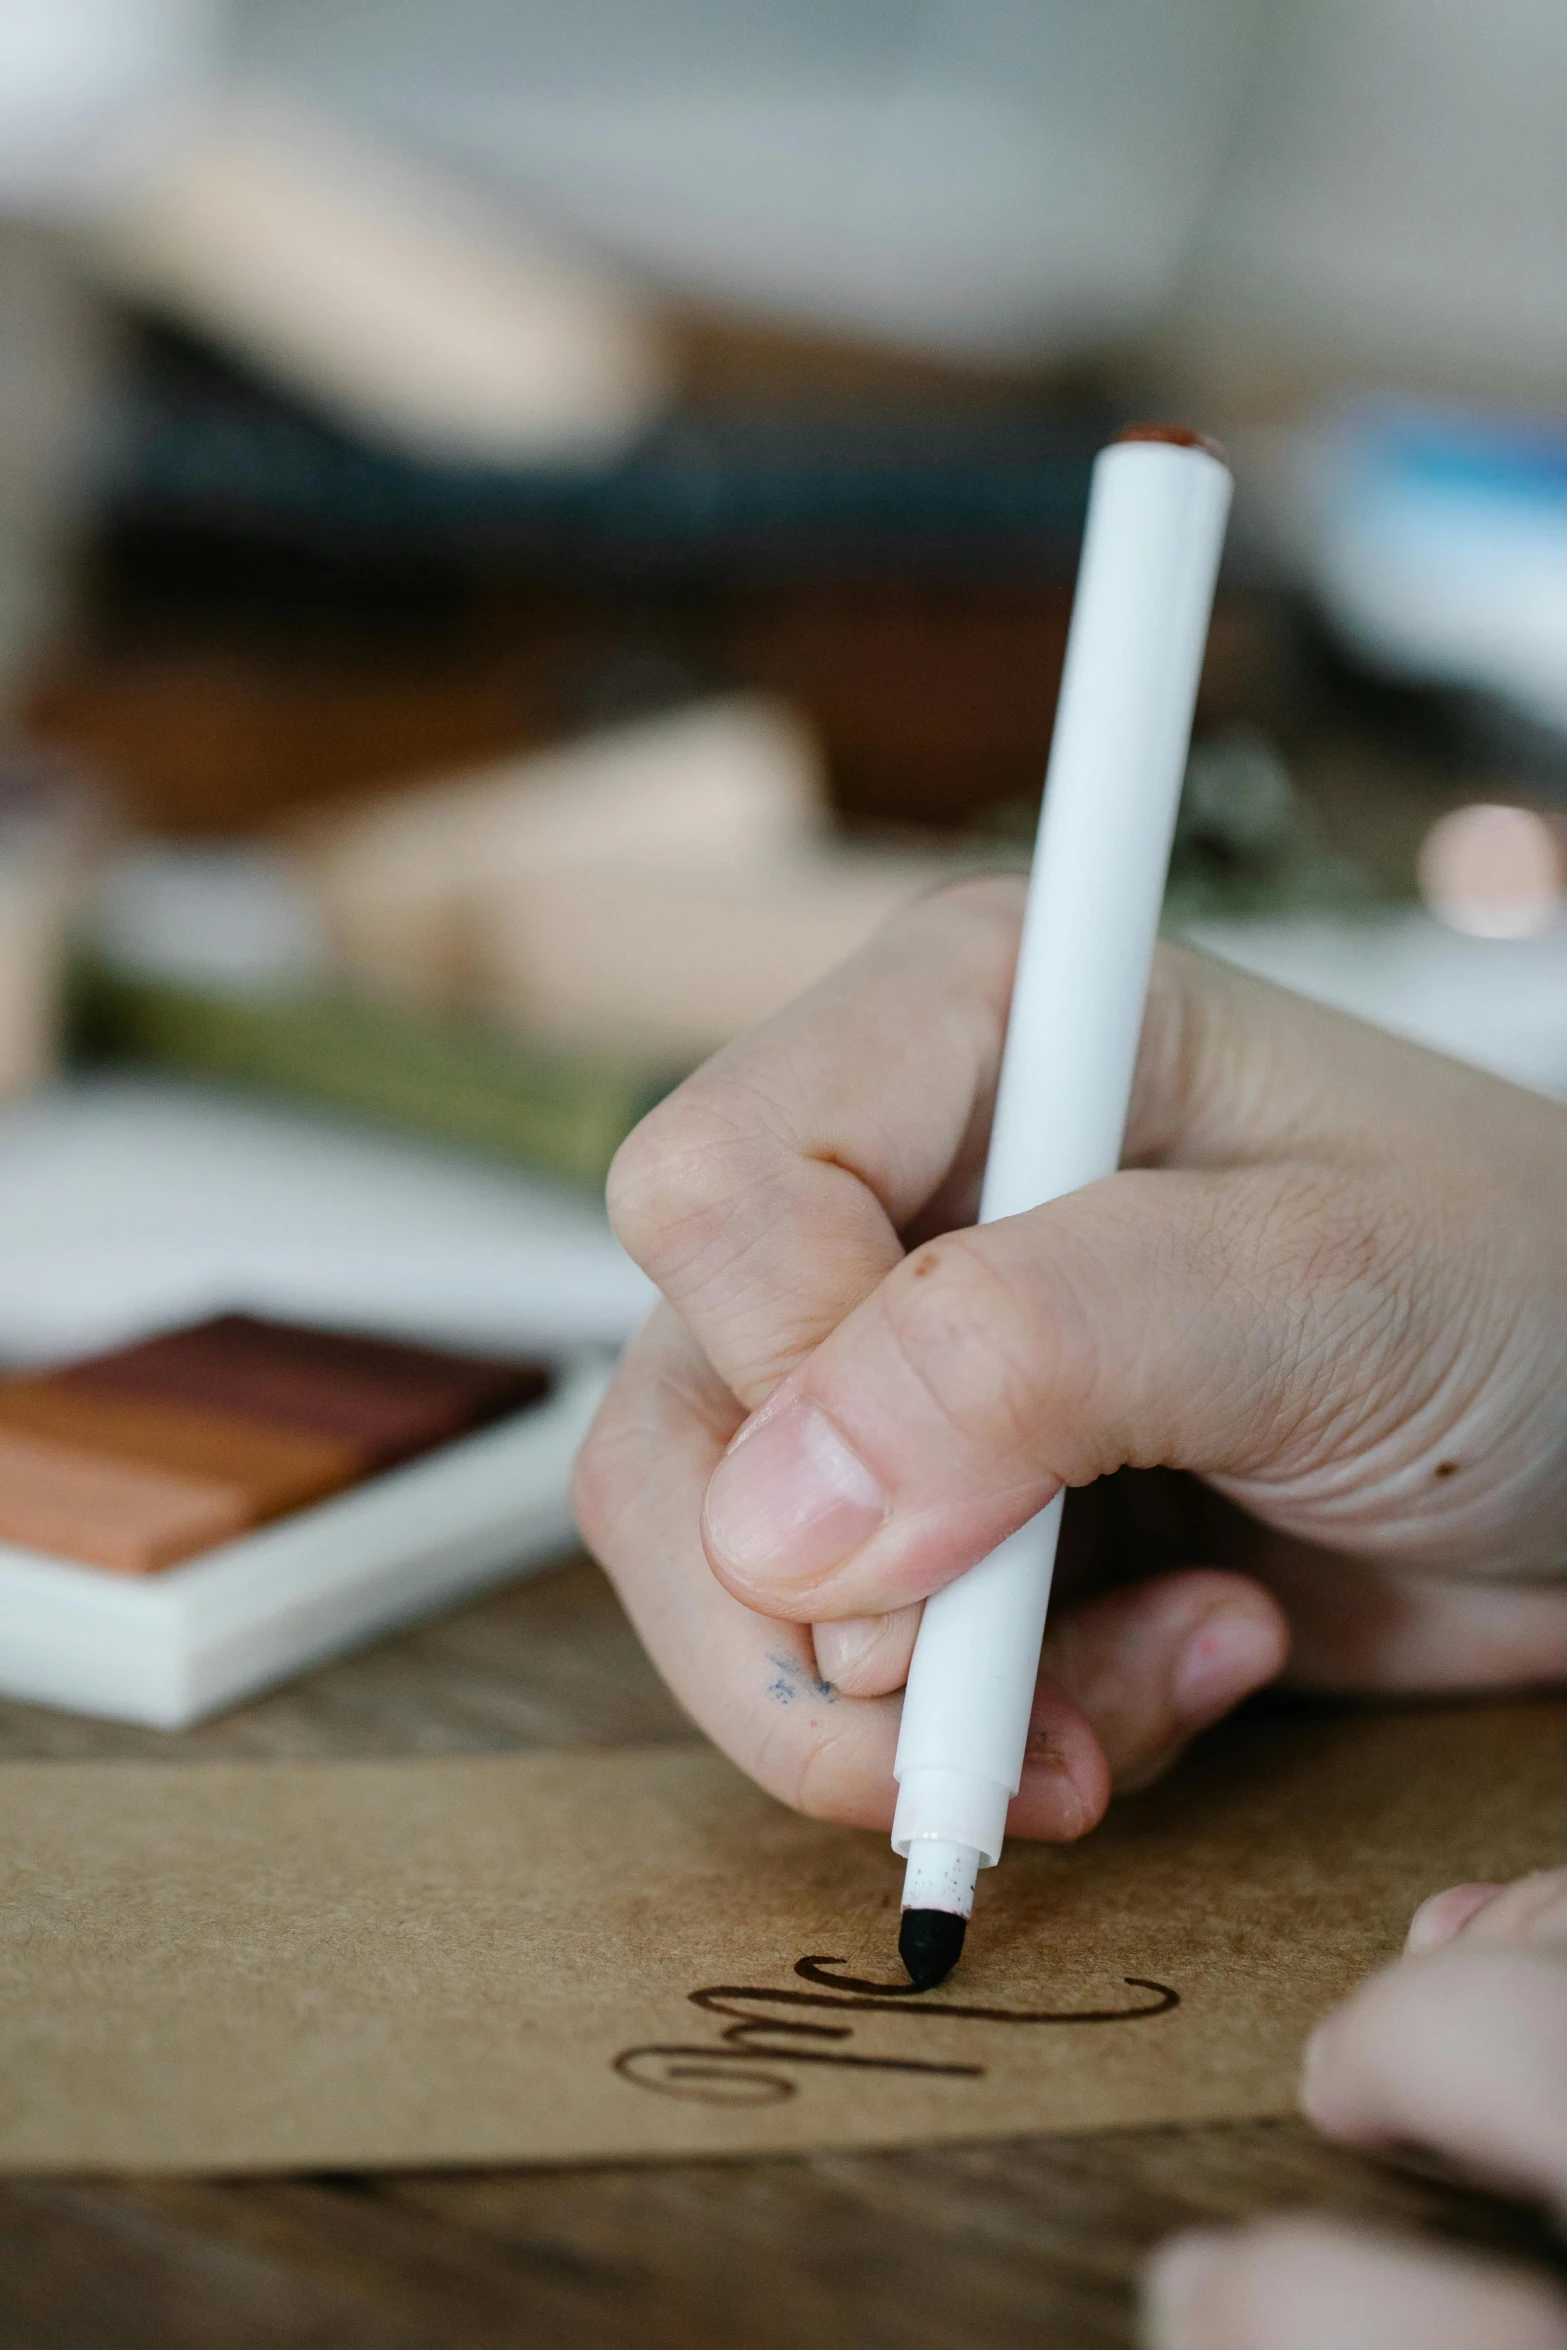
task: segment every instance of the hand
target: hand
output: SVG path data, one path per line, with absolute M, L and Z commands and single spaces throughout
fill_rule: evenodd
M 757 1780 L 802 1810 L 874 1827 L 890 1823 L 898 1699 L 922 1602 L 1067 1486 L 1161 1465 L 1154 1511 L 1126 1476 L 1096 1488 L 1047 1633 L 1035 1728 L 1009 1832 L 1060 1839 L 1094 1824 L 1114 1785 L 1144 1782 L 1199 1728 L 1284 1667 L 1315 1688 L 1428 1690 L 1542 1681 L 1567 1669 L 1567 1110 L 1172 948 L 1160 953 L 1142 1041 L 1123 1172 L 1030 1214 L 972 1229 L 1018 932 L 1022 887 L 1002 881 L 960 886 L 913 906 L 838 974 L 683 1084 L 627 1141 L 610 1180 L 615 1227 L 667 1299 L 628 1354 L 579 1464 L 579 1518 L 665 1677 L 701 1725 Z
M 1545 2200 L 1557 2218 L 1567 2217 L 1567 1868 L 1503 1886 L 1469 1885 L 1437 1895 L 1415 1915 L 1404 1960 L 1373 1978 L 1317 2031 L 1309 2048 L 1303 2101 L 1309 2117 L 1329 2135 L 1372 2150 L 1418 2142 L 1497 2186 Z M 1205 2233 L 1178 2238 L 1162 2250 L 1149 2273 L 1145 2320 L 1148 2350 L 1567 2350 L 1567 2299 L 1522 2273 L 1458 2255 L 1390 2243 L 1322 2223 L 1274 2220 L 1232 2235 Z

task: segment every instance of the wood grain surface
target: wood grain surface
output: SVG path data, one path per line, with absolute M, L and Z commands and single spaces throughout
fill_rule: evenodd
M 1133 2284 L 1144 2250 L 1174 2228 L 1308 2205 L 1551 2259 L 1551 2238 L 1532 2214 L 1466 2191 L 1417 2166 L 1370 2163 L 1317 2143 L 1300 2123 L 1271 2122 L 1047 2138 L 874 2156 L 386 2177 L 319 2176 L 276 2182 L 14 2182 L 0 2190 L 0 2344 L 7 2350 L 500 2350 L 536 2344 L 555 2350 L 949 2350 L 1126 2350 L 1133 2340 Z M 603 1580 L 579 1561 L 176 1737 L 0 1704 L 0 1759 L 216 1759 L 478 1753 L 686 1738 L 693 1734 L 650 1670 Z

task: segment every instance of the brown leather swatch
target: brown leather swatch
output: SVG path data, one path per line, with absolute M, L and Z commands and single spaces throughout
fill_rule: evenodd
M 0 1541 L 124 1574 L 149 1575 L 244 1531 L 254 1521 L 252 1493 L 241 1483 L 161 1467 L 0 1426 Z
M 549 1373 L 537 1363 L 497 1362 L 386 1340 L 291 1325 L 232 1313 L 55 1372 L 54 1382 L 77 1390 L 157 1399 L 246 1418 L 353 1446 L 373 1468 L 404 1460 L 540 1398 L 549 1384 Z
M 365 1456 L 347 1443 L 184 1405 L 80 1389 L 46 1378 L 0 1381 L 0 1427 L 45 1437 L 97 1454 L 236 1485 L 246 1494 L 247 1523 L 256 1524 L 312 1503 L 357 1481 L 365 1472 Z

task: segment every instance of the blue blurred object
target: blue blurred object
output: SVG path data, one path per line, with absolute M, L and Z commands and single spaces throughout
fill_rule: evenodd
M 1293 470 L 1297 535 L 1308 576 L 1330 621 L 1352 651 L 1372 666 L 1399 677 L 1478 694 L 1567 745 L 1567 418 L 1489 413 L 1435 404 L 1386 400 L 1347 405 L 1301 436 Z

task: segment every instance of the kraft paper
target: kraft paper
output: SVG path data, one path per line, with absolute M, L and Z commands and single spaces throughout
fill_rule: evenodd
M 1561 1860 L 1567 1708 L 1535 1705 L 1254 1721 L 1216 1737 L 1169 1786 L 1119 1806 L 1103 1830 L 1072 1850 L 1014 1847 L 986 1877 L 962 1967 L 935 1993 L 910 1995 L 894 1954 L 900 1871 L 882 1838 L 798 1820 L 698 1746 L 366 1764 L 14 1765 L 0 1770 L 0 2160 L 6 2171 L 251 2171 L 733 2155 L 1271 2114 L 1291 2109 L 1304 2034 L 1365 1970 L 1395 1954 L 1414 1903 L 1438 1885 Z

